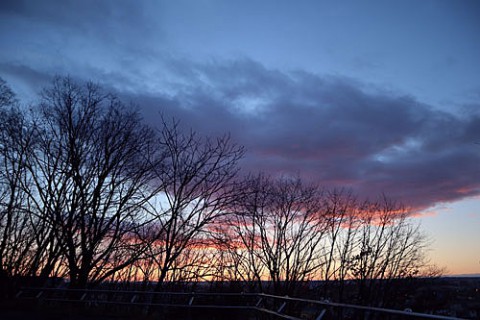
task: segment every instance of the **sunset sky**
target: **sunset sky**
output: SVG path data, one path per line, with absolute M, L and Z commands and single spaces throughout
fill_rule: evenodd
M 362 197 L 375 198 L 383 193 L 415 209 L 426 233 L 432 238 L 431 260 L 454 274 L 480 273 L 480 2 L 475 0 L 321 1 L 223 1 L 217 0 L 165 1 L 41 1 L 1 0 L 0 5 L 0 75 L 25 103 L 34 103 L 38 93 L 56 75 L 68 75 L 79 81 L 91 80 L 139 106 L 147 121 L 154 125 L 159 119 L 159 113 L 177 117 L 183 125 L 208 135 L 230 133 L 233 140 L 246 147 L 247 153 L 242 163 L 243 172 L 259 170 L 277 175 L 293 174 L 326 187 L 349 187 Z

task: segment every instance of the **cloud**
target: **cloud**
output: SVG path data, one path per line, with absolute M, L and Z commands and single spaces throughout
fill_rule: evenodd
M 159 112 L 179 118 L 185 127 L 192 127 L 204 134 L 217 135 L 229 132 L 233 139 L 246 146 L 248 153 L 242 164 L 245 172 L 261 170 L 275 174 L 294 173 L 325 186 L 349 186 L 363 196 L 374 197 L 382 193 L 417 208 L 425 208 L 440 202 L 453 201 L 480 194 L 480 144 L 480 115 L 477 104 L 466 106 L 457 114 L 441 111 L 410 96 L 373 87 L 354 79 L 338 76 L 327 76 L 303 70 L 288 70 L 274 68 L 247 57 L 196 59 L 169 48 L 168 35 L 162 24 L 162 3 L 148 2 L 141 5 L 126 1 L 79 2 L 75 1 L 3 1 L 0 5 L 0 37 L 4 45 L 0 54 L 0 75 L 20 86 L 21 79 L 34 92 L 56 74 L 69 75 L 80 80 L 93 80 L 140 106 L 149 122 L 156 124 Z
M 158 55 L 167 54 L 161 49 L 166 37 L 161 26 L 162 16 L 162 4 L 155 2 L 146 2 L 139 5 L 135 2 L 106 0 L 101 2 L 89 0 L 83 1 L 57 1 L 53 0 L 39 1 L 20 0 L 0 2 L 0 38 L 2 42 L 2 49 L 0 53 L 0 60 L 4 66 L 9 65 L 20 67 L 25 66 L 37 72 L 52 76 L 56 74 L 69 74 L 75 77 L 88 78 L 113 86 L 120 86 L 127 91 L 148 74 L 151 65 L 156 63 L 152 59 Z
M 160 90 L 157 97 L 131 96 L 154 113 L 157 109 L 180 118 L 184 124 L 204 133 L 212 135 L 229 132 L 235 140 L 247 147 L 248 153 L 243 165 L 245 171 L 263 170 L 275 174 L 294 173 L 325 186 L 342 186 L 351 187 L 363 196 L 375 198 L 381 192 L 419 210 L 441 202 L 449 202 L 476 195 L 480 193 L 479 173 L 480 147 L 474 143 L 480 140 L 480 115 L 476 113 L 457 115 L 436 109 L 411 97 L 366 87 L 358 82 L 347 78 L 322 76 L 302 71 L 289 72 L 269 69 L 257 62 L 248 59 L 201 62 L 177 61 L 172 69 L 182 69 L 176 75 L 184 78 L 176 93 L 165 96 Z
M 214 135 L 230 133 L 233 139 L 246 147 L 248 152 L 242 164 L 244 171 L 264 171 L 274 174 L 298 174 L 306 179 L 326 187 L 349 187 L 364 197 L 374 198 L 382 193 L 415 208 L 423 209 L 442 202 L 454 201 L 480 194 L 479 174 L 480 145 L 474 144 L 480 141 L 480 115 L 471 108 L 465 109 L 461 115 L 441 111 L 410 97 L 369 87 L 349 78 L 323 76 L 303 71 L 286 71 L 270 69 L 255 61 L 245 58 L 232 60 L 213 60 L 203 63 L 180 59 L 163 60 L 167 82 L 160 81 L 149 90 L 138 90 L 142 85 L 131 83 L 131 90 L 117 91 L 128 83 L 123 72 L 113 73 L 103 85 L 118 92 L 125 100 L 132 101 L 140 107 L 151 124 L 156 125 L 160 113 L 180 119 L 185 128 L 191 127 L 203 134 Z M 3 65 L 0 70 L 21 71 L 32 80 L 45 78 L 39 72 L 25 66 L 13 68 Z

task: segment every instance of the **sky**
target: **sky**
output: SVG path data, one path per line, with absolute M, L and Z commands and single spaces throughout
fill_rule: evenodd
M 326 187 L 352 188 L 360 197 L 373 199 L 383 194 L 412 208 L 432 242 L 430 256 L 433 262 L 446 268 L 450 274 L 480 273 L 480 2 L 474 0 L 274 1 L 249 1 L 193 0 L 189 1 L 59 0 L 1 0 L 0 5 L 0 75 L 25 103 L 35 103 L 39 92 L 57 75 L 68 75 L 79 81 L 93 81 L 139 107 L 146 120 L 155 126 L 161 113 L 178 118 L 185 127 L 190 127 L 202 134 L 213 136 L 229 133 L 235 142 L 246 147 L 247 153 L 241 164 L 243 172 L 263 171 L 275 175 L 296 175 Z

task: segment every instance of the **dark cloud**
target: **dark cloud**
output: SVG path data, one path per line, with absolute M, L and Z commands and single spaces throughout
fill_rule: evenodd
M 426 208 L 440 202 L 454 201 L 480 194 L 479 174 L 480 143 L 480 115 L 474 107 L 465 108 L 459 115 L 436 109 L 411 97 L 372 88 L 352 79 L 318 75 L 304 71 L 288 72 L 270 69 L 250 59 L 218 60 L 202 63 L 170 58 L 163 61 L 172 84 L 167 91 L 160 83 L 155 91 L 136 91 L 132 82 L 132 90 L 117 91 L 119 87 L 124 89 L 130 81 L 120 73 L 111 75 L 99 81 L 109 90 L 116 90 L 122 98 L 139 106 L 151 124 L 156 126 L 161 114 L 179 119 L 185 128 L 191 127 L 203 134 L 216 135 L 230 133 L 233 139 L 247 148 L 248 152 L 242 164 L 244 171 L 265 171 L 274 174 L 296 174 L 327 187 L 350 187 L 362 196 L 371 198 L 383 193 L 416 208 Z M 16 73 L 37 86 L 48 76 L 26 66 L 10 66 L 0 64 L 0 72 Z
M 163 54 L 161 45 L 156 46 L 157 42 L 161 44 L 165 37 L 161 24 L 162 18 L 162 4 L 158 2 L 145 2 L 140 5 L 135 1 L 111 0 L 101 1 L 47 0 L 43 1 L 19 0 L 17 1 L 0 1 L 0 37 L 2 44 L 0 55 L 0 61 L 4 69 L 13 66 L 19 68 L 25 67 L 50 76 L 58 74 L 67 74 L 77 77 L 93 79 L 117 88 L 121 86 L 124 91 L 138 86 L 139 80 L 146 75 L 141 69 L 149 70 L 149 65 L 156 64 L 151 58 Z
M 197 60 L 168 50 L 168 32 L 164 31 L 162 21 L 165 15 L 162 2 L 106 1 L 7 1 L 0 1 L 0 37 L 4 46 L 0 52 L 0 74 L 19 92 L 38 92 L 54 75 L 67 75 L 80 80 L 93 80 L 140 106 L 149 122 L 155 125 L 160 113 L 180 119 L 185 127 L 192 127 L 204 134 L 215 135 L 229 132 L 233 139 L 246 146 L 248 153 L 242 164 L 245 171 L 263 170 L 276 174 L 293 173 L 326 186 L 350 186 L 363 196 L 375 197 L 381 192 L 418 208 L 424 208 L 440 202 L 453 201 L 480 194 L 480 144 L 480 116 L 478 104 L 472 103 L 462 108 L 458 114 L 441 111 L 410 96 L 369 86 L 347 77 L 319 75 L 305 70 L 283 71 L 248 58 Z M 359 68 L 375 69 L 369 62 L 360 56 L 356 62 Z M 475 87 L 470 95 L 475 99 L 480 91 Z
M 0 13 L 5 17 L 28 20 L 37 24 L 36 26 L 45 25 L 49 25 L 56 28 L 56 33 L 62 33 L 63 29 L 74 32 L 70 34 L 71 38 L 83 33 L 83 36 L 92 36 L 99 37 L 110 42 L 121 41 L 121 39 L 140 40 L 138 37 L 132 37 L 141 30 L 143 35 L 147 35 L 150 30 L 138 22 L 149 14 L 147 4 L 143 5 L 139 5 L 132 1 L 125 1 L 107 0 L 103 1 L 87 0 L 82 1 L 70 0 L 46 0 L 42 1 L 28 0 L 8 0 L 0 2 Z
M 479 174 L 480 146 L 474 143 L 480 141 L 480 116 L 476 113 L 458 115 L 435 109 L 412 98 L 366 87 L 351 79 L 335 77 L 324 77 L 303 71 L 285 72 L 269 69 L 254 61 L 244 59 L 233 61 L 219 61 L 203 64 L 176 61 L 175 68 L 183 70 L 177 74 L 186 77 L 177 92 L 167 98 L 160 90 L 157 96 L 131 98 L 150 108 L 150 112 L 162 111 L 180 118 L 185 125 L 207 134 L 219 134 L 230 132 L 234 139 L 248 148 L 248 154 L 243 164 L 245 170 L 260 170 L 278 174 L 293 173 L 326 186 L 340 186 L 351 187 L 363 196 L 374 197 L 383 193 L 417 208 L 425 208 L 439 202 L 453 201 L 480 194 Z

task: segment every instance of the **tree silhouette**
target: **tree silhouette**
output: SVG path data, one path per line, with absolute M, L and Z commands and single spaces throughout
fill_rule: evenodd
M 153 204 L 150 212 L 157 230 L 151 244 L 151 258 L 155 260 L 159 268 L 158 285 L 158 290 L 173 268 L 177 271 L 183 267 L 177 264 L 181 256 L 191 245 L 197 243 L 208 226 L 225 213 L 224 209 L 228 207 L 236 195 L 233 182 L 238 170 L 237 163 L 243 155 L 243 148 L 231 143 L 228 135 L 215 139 L 202 139 L 194 132 L 185 133 L 179 130 L 179 124 L 175 120 L 170 125 L 162 118 L 163 127 L 160 131 L 159 147 L 162 151 L 162 162 L 156 167 L 155 174 L 158 185 L 158 201 Z
M 148 157 L 153 153 L 154 131 L 143 124 L 137 112 L 129 110 L 114 97 L 103 93 L 98 87 L 90 83 L 81 87 L 68 78 L 55 79 L 53 86 L 43 92 L 41 104 L 35 111 L 35 132 L 38 140 L 27 161 L 27 166 L 32 177 L 33 187 L 29 191 L 29 200 L 43 219 L 51 228 L 66 260 L 70 282 L 73 287 L 84 287 L 89 282 L 99 282 L 135 261 L 144 250 L 139 242 L 134 240 L 138 226 L 142 221 L 143 206 L 149 197 L 149 183 L 152 178 L 152 164 L 154 160 Z
M 202 137 L 197 132 L 184 130 L 176 120 L 169 122 L 162 115 L 157 129 L 146 126 L 138 112 L 122 104 L 114 95 L 106 93 L 92 83 L 79 85 L 69 78 L 57 78 L 50 87 L 44 90 L 39 103 L 30 109 L 20 107 L 12 90 L 0 78 L 0 271 L 9 276 L 69 277 L 71 287 L 80 288 L 97 285 L 103 281 L 157 280 L 157 291 L 182 281 L 221 280 L 243 280 L 246 289 L 293 295 L 310 279 L 324 279 L 319 288 L 322 295 L 367 304 L 386 305 L 395 299 L 397 281 L 431 272 L 424 255 L 428 242 L 417 224 L 413 223 L 408 210 L 383 196 L 377 202 L 361 201 L 344 189 L 329 190 L 306 184 L 298 177 L 273 178 L 262 173 L 239 177 L 239 162 L 244 153 L 243 148 L 233 143 L 228 135 L 215 138 Z

